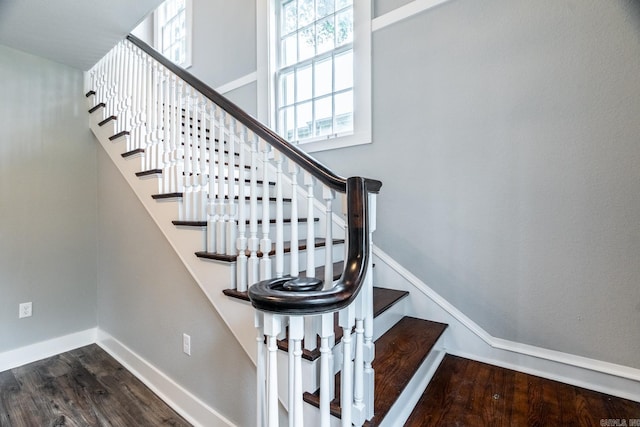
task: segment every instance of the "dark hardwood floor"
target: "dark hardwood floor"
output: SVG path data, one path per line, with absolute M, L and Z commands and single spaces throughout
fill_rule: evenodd
M 186 421 L 170 408 L 120 364 L 95 344 L 0 373 L 0 427 L 84 426 L 191 426 Z
M 454 356 L 447 355 L 410 417 L 405 426 L 417 427 L 428 426 L 503 426 L 507 427 L 528 426 L 640 426 L 640 403 L 611 396 L 562 383 Z

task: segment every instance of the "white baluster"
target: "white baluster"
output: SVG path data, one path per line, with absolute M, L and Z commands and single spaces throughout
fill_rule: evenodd
M 339 325 L 343 330 L 342 345 L 343 343 L 343 356 L 341 378 L 341 423 L 342 427 L 351 427 L 353 415 L 352 407 L 353 403 L 353 373 L 352 350 L 352 342 L 351 331 L 355 322 L 355 310 L 352 304 L 339 312 Z
M 194 89 L 193 107 L 192 114 L 191 138 L 192 142 L 191 151 L 192 174 L 191 178 L 192 192 L 191 206 L 192 218 L 195 221 L 200 220 L 199 211 L 199 205 L 200 189 L 199 185 L 200 181 L 200 164 L 199 160 L 200 152 L 200 145 L 205 144 L 205 142 L 202 138 L 201 134 L 204 124 L 200 118 L 201 102 L 200 94 Z
M 256 284 L 260 279 L 259 274 L 259 260 L 257 256 L 257 252 L 259 248 L 258 227 L 258 209 L 257 202 L 258 198 L 257 179 L 258 169 L 257 171 L 258 159 L 258 138 L 255 134 L 251 140 L 251 158 L 250 181 L 250 237 L 248 241 L 248 248 L 250 252 L 250 256 L 248 262 L 248 285 Z M 269 200 L 263 201 L 263 203 L 269 203 Z
M 184 192 L 183 180 L 184 172 L 184 160 L 186 153 L 183 143 L 182 128 L 182 111 L 183 109 L 185 84 L 182 80 L 178 80 L 177 85 L 175 106 L 173 109 L 174 113 L 173 117 L 174 129 L 174 139 L 172 143 L 172 158 L 174 181 L 176 184 L 176 192 L 180 193 Z M 178 213 L 179 219 L 185 220 L 184 202 L 181 198 L 178 203 L 179 212 Z
M 263 280 L 272 278 L 271 269 L 271 261 L 269 257 L 269 253 L 271 250 L 271 240 L 269 234 L 270 223 L 269 206 L 269 178 L 268 174 L 270 146 L 266 143 L 263 143 L 262 151 L 263 157 L 262 169 L 263 173 L 262 211 L 262 238 L 260 241 L 260 251 L 262 252 L 262 256 L 260 260 L 260 279 Z
M 333 221 L 332 202 L 335 197 L 335 192 L 328 187 L 323 186 L 323 198 L 325 202 L 326 225 L 325 238 L 325 266 L 324 285 L 324 289 L 329 289 L 333 287 L 333 235 L 332 231 L 333 227 Z
M 256 422 L 256 426 L 259 427 L 265 426 L 267 422 L 266 411 L 266 366 L 264 336 L 264 315 L 260 312 L 256 310 L 254 312 L 254 324 L 257 330 L 256 343 L 257 353 L 256 357 L 257 371 L 256 379 L 257 383 L 257 395 Z
M 171 186 L 170 152 L 171 150 L 170 145 L 171 135 L 170 131 L 171 101 L 171 79 L 167 72 L 168 71 L 163 71 L 162 82 L 163 108 L 163 150 L 163 159 L 162 157 L 163 172 L 162 176 L 163 184 L 162 193 L 168 193 L 172 191 Z
M 218 220 L 217 215 L 217 206 L 219 194 L 217 191 L 217 182 L 215 174 L 216 168 L 216 164 L 215 162 L 218 157 L 215 151 L 216 146 L 215 142 L 217 106 L 213 103 L 210 113 L 211 123 L 209 153 L 209 182 L 207 236 L 207 251 L 211 253 L 216 253 L 217 246 L 216 229 Z
M 290 159 L 288 162 L 292 185 L 291 192 L 291 220 L 290 227 L 291 243 L 292 243 L 290 255 L 290 275 L 293 277 L 298 277 L 300 269 L 299 262 L 299 247 L 298 240 L 299 242 L 298 215 L 298 197 L 297 193 L 298 187 L 298 176 L 299 168 L 297 164 Z
M 283 157 L 281 153 L 275 150 L 274 154 L 274 158 L 276 165 L 276 230 L 275 253 L 275 277 L 279 278 L 284 276 L 284 223 L 283 200 L 283 173 L 282 169 Z M 292 240 L 291 243 L 292 247 L 297 245 L 297 241 Z
M 206 208 L 207 210 L 207 192 L 208 184 L 207 155 L 207 150 L 208 144 L 207 139 L 207 129 L 211 129 L 214 127 L 209 125 L 210 123 L 209 111 L 210 102 L 204 98 L 201 109 L 201 123 L 199 165 L 198 167 L 200 175 L 199 188 L 199 199 L 198 203 L 199 207 L 198 212 L 198 219 L 205 220 L 207 219 Z
M 228 184 L 227 214 L 226 231 L 226 254 L 233 255 L 237 253 L 237 244 L 236 240 L 237 236 L 237 228 L 236 217 L 237 213 L 236 202 L 236 189 L 234 168 L 235 162 L 236 125 L 236 119 L 230 116 L 228 143 L 227 142 L 228 152 L 228 164 L 225 168 L 224 162 L 221 163 L 223 174 L 226 167 L 226 173 Z M 245 183 L 239 182 L 238 185 L 241 186 Z
M 331 419 L 330 408 L 330 403 L 333 399 L 335 395 L 335 384 L 333 374 L 333 354 L 331 350 L 331 344 L 334 340 L 334 330 L 333 313 L 329 313 L 321 315 L 321 322 L 320 332 L 321 342 L 320 351 L 321 355 L 320 368 L 320 423 L 322 427 L 329 427 Z
M 183 137 L 184 163 L 184 174 L 182 177 L 184 188 L 183 193 L 184 219 L 188 221 L 194 219 L 193 210 L 193 194 L 192 179 L 194 174 L 192 156 L 193 150 L 193 146 L 196 142 L 193 137 L 194 133 L 192 129 L 193 118 L 192 113 L 191 90 L 190 86 L 186 86 L 184 93 L 184 111 L 181 121 L 181 126 Z
M 218 125 L 219 125 L 217 174 L 218 184 L 218 193 L 216 211 L 217 215 L 216 234 L 216 252 L 220 254 L 226 254 L 227 245 L 226 247 L 225 223 L 227 219 L 225 216 L 226 212 L 225 205 L 225 195 L 228 194 L 225 190 L 225 185 L 234 185 L 228 182 L 224 174 L 225 152 L 226 124 L 226 114 L 224 110 L 219 109 L 219 113 Z
M 145 99 L 144 103 L 145 132 L 146 151 L 145 152 L 145 165 L 143 170 L 147 171 L 154 168 L 155 148 L 155 141 L 153 135 L 154 131 L 153 114 L 153 96 L 154 92 L 153 83 L 154 79 L 153 72 L 153 66 L 152 59 L 145 55 L 143 56 L 145 77 Z
M 360 426 L 365 422 L 364 389 L 364 320 L 361 318 L 356 318 L 355 334 L 356 338 L 355 348 L 354 367 L 353 414 L 352 423 L 356 426 Z
M 277 337 L 282 330 L 282 321 L 281 316 L 269 313 L 264 313 L 264 331 L 267 338 L 267 371 L 266 375 L 267 389 L 267 414 L 269 427 L 278 427 L 278 390 L 277 355 L 278 350 L 277 345 Z
M 307 277 L 315 277 L 315 244 L 314 209 L 314 192 L 313 194 L 314 178 L 309 173 L 305 172 L 304 177 L 304 184 L 307 188 L 307 254 L 306 271 Z
M 289 328 L 288 332 L 289 336 L 289 392 L 288 396 L 289 402 L 289 425 L 293 427 L 303 426 L 303 400 L 302 377 L 302 346 L 301 342 L 304 335 L 304 320 L 302 316 L 290 316 L 289 321 Z
M 246 205 L 247 200 L 246 193 L 246 172 L 245 168 L 246 160 L 245 161 L 246 151 L 245 146 L 247 139 L 247 130 L 246 126 L 241 126 L 240 132 L 239 153 L 239 177 L 238 232 L 237 245 L 238 255 L 236 263 L 237 273 L 237 290 L 241 292 L 246 292 L 248 287 L 247 276 L 247 259 L 246 252 L 248 248 L 248 241 L 246 237 L 246 220 L 247 222 Z M 230 162 L 229 168 L 235 167 Z

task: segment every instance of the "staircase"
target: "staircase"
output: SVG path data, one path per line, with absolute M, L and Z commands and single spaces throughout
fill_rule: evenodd
M 393 283 L 376 283 L 371 251 L 376 199 L 381 183 L 361 177 L 343 179 L 285 141 L 185 71 L 172 64 L 139 39 L 129 35 L 87 74 L 87 99 L 91 129 L 225 322 L 257 366 L 257 425 L 278 426 L 279 404 L 288 411 L 289 425 L 403 425 L 443 357 L 443 336 L 447 325 L 404 315 L 411 312 L 409 292 L 393 289 Z M 343 211 L 337 213 L 335 199 L 341 199 Z

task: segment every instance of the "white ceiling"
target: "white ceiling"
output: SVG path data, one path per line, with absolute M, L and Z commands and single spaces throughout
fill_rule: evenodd
M 163 0 L 0 0 L 0 44 L 43 57 L 83 70 L 89 69 L 153 10 L 160 4 Z

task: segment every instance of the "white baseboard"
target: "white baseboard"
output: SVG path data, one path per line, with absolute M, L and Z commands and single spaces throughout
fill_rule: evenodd
M 623 398 L 638 401 L 640 394 L 640 369 L 629 367 L 516 342 L 494 337 L 443 298 L 426 284 L 398 263 L 394 259 L 379 248 L 374 246 L 374 254 L 377 258 L 376 267 L 378 274 L 393 274 L 407 285 L 402 288 L 411 288 L 428 300 L 430 320 L 444 321 L 449 324 L 446 350 L 448 353 L 554 380 Z M 392 273 L 382 271 L 388 268 Z M 413 313 L 419 317 L 421 313 Z
M 95 342 L 97 333 L 97 328 L 92 328 L 86 330 L 58 337 L 0 353 L 0 372 L 11 369 L 66 352 Z
M 96 343 L 132 373 L 164 401 L 191 424 L 195 426 L 234 426 L 234 424 L 187 390 L 178 384 L 161 371 L 103 330 L 98 329 Z

